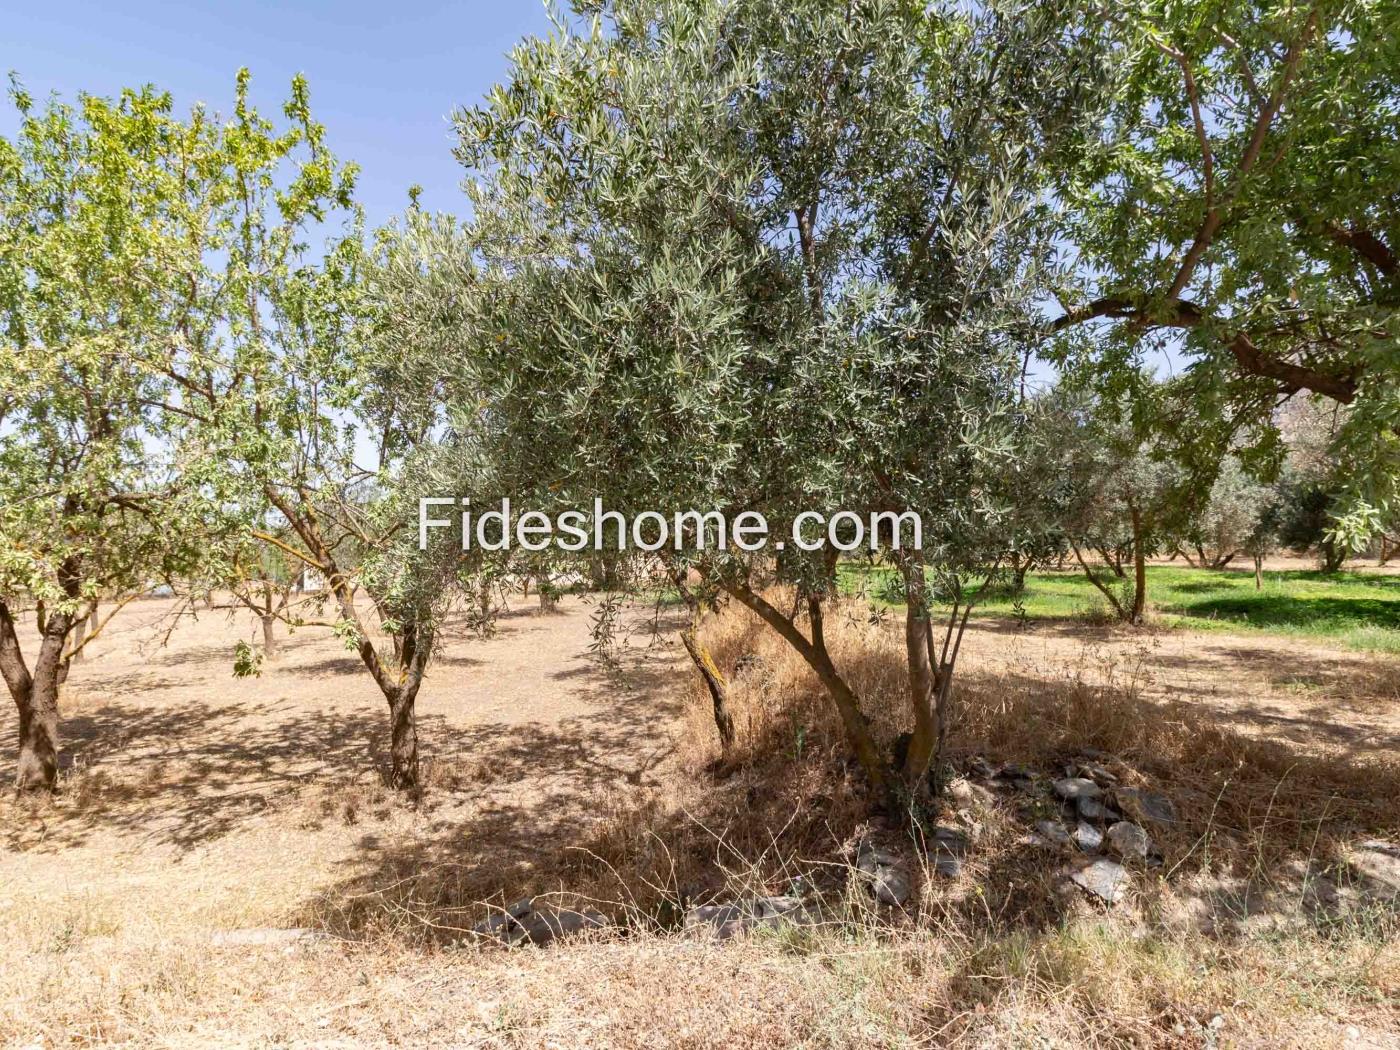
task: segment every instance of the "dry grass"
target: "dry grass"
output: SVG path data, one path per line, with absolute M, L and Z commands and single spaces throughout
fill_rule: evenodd
M 309 775 L 229 834 L 142 869 L 101 839 L 78 840 L 75 825 L 97 834 L 115 815 L 113 792 L 149 813 L 187 777 L 96 764 L 75 780 L 64 813 L 0 814 L 23 832 L 23 847 L 66 885 L 0 885 L 0 1043 L 185 1045 L 445 1045 L 478 1047 L 979 1046 L 1393 1046 L 1400 1026 L 1400 923 L 1394 906 L 1361 893 L 1348 850 L 1359 838 L 1397 836 L 1400 766 L 1389 748 L 1304 747 L 1280 733 L 1251 732 L 1209 707 L 1165 695 L 1152 645 L 1126 634 L 1035 665 L 996 634 L 972 640 L 952 743 L 955 763 L 979 754 L 1052 772 L 1089 747 L 1125 782 L 1170 796 L 1180 820 L 1157 834 L 1165 864 L 1137 871 L 1131 897 L 1110 912 L 1062 888 L 1056 863 L 1024 842 L 1024 831 L 1048 804 L 1007 791 L 944 819 L 968 829 L 975 842 L 965 873 L 953 881 L 924 875 L 907 910 L 878 909 L 846 878 L 850 846 L 871 833 L 921 867 L 916 843 L 871 817 L 859 775 L 846 760 L 839 727 L 802 662 L 747 614 L 733 610 L 705 626 L 707 642 L 730 679 L 739 747 L 720 765 L 706 695 L 686 674 L 648 679 L 649 688 L 686 694 L 670 757 L 612 768 L 624 746 L 579 763 L 570 751 L 607 724 L 570 724 L 548 734 L 520 717 L 471 749 L 439 749 L 425 806 L 408 810 L 369 775 Z M 886 741 L 900 731 L 903 678 L 898 628 L 852 603 L 828 624 L 834 651 Z M 538 952 L 485 947 L 464 935 L 491 907 L 533 893 L 592 903 L 611 913 L 622 929 Z M 681 909 L 697 901 L 797 889 L 823 895 L 830 921 L 818 927 L 776 929 L 724 944 L 675 932 Z M 314 927 L 332 939 L 297 948 L 211 948 L 208 930 L 262 925 Z M 107 884 L 100 865 L 137 872 Z M 122 848 L 140 851 L 139 831 Z

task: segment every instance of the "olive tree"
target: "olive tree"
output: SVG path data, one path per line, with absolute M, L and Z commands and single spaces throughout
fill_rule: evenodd
M 1204 568 L 1223 569 L 1239 554 L 1248 554 L 1260 560 L 1267 552 L 1267 524 L 1275 499 L 1275 489 L 1248 475 L 1235 455 L 1224 459 L 1199 514 L 1193 516 L 1181 541 L 1195 552 L 1194 560 L 1189 551 L 1182 551 L 1189 561 Z
M 913 735 L 898 764 L 872 732 L 860 700 L 832 659 L 824 634 L 840 551 L 821 537 L 759 553 L 701 547 L 696 529 L 684 533 L 680 564 L 758 615 L 802 655 L 822 684 L 873 787 L 885 797 L 926 791 L 965 617 L 935 628 L 929 571 L 964 595 L 960 580 L 989 571 L 1007 546 L 996 477 L 1013 450 L 1011 422 L 1035 299 L 1049 251 L 1046 169 L 1059 146 L 1076 138 L 1097 76 L 1093 34 L 1071 34 L 1056 5 L 920 5 L 890 2 L 622 2 L 583 5 L 592 20 L 516 48 L 510 79 L 456 119 L 474 220 L 463 230 L 419 224 L 419 266 L 406 270 L 397 315 L 429 385 L 444 383 L 460 426 L 490 450 L 500 484 L 533 509 L 589 508 L 595 495 L 626 515 L 683 510 L 762 511 L 772 536 L 786 538 L 804 510 L 922 515 L 923 547 L 894 553 L 907 583 L 908 714 Z M 796 590 L 792 608 L 774 602 L 773 582 Z

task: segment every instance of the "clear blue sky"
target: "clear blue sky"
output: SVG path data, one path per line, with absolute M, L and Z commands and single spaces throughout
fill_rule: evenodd
M 474 103 L 506 72 L 505 54 L 520 37 L 549 31 L 543 0 L 441 2 L 334 0 L 146 0 L 0 0 L 0 73 L 17 72 L 32 95 L 43 97 L 53 90 L 71 100 L 79 90 L 103 95 L 148 82 L 173 93 L 179 111 L 200 100 L 219 113 L 231 111 L 235 70 L 246 65 L 252 71 L 254 100 L 263 111 L 278 114 L 292 75 L 302 71 L 310 80 L 313 113 L 326 127 L 330 145 L 339 157 L 361 164 L 360 198 L 372 223 L 381 223 L 405 208 L 408 186 L 421 183 L 425 208 L 463 213 L 466 204 L 458 186 L 463 172 L 452 156 L 448 115 L 455 106 Z M 0 112 L 0 134 L 13 134 L 17 122 L 8 104 Z

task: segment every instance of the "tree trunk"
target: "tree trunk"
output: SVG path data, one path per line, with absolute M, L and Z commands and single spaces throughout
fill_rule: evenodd
M 1130 622 L 1135 625 L 1141 624 L 1144 617 L 1147 585 L 1146 580 L 1146 571 L 1145 538 L 1141 513 L 1135 503 L 1129 503 L 1133 530 L 1134 586 L 1134 594 Z
M 557 595 L 553 593 L 545 586 L 541 586 L 537 588 L 539 604 L 539 608 L 542 613 L 551 613 L 555 611 L 557 605 L 558 599 Z
M 825 643 L 821 602 L 818 596 L 809 596 L 808 613 L 812 637 L 807 640 L 791 618 L 786 617 L 746 584 L 724 583 L 724 587 L 730 594 L 758 615 L 798 652 L 817 676 L 837 709 L 853 751 L 875 793 L 886 803 L 895 801 L 890 789 L 888 765 L 882 756 L 860 706 L 859 698 L 836 669 Z
M 714 721 L 720 738 L 722 754 L 728 755 L 735 743 L 735 732 L 732 717 L 728 710 L 727 695 L 727 685 L 707 649 L 699 639 L 694 625 L 681 632 L 682 642 L 703 680 L 711 697 Z
M 38 666 L 27 696 L 22 693 L 15 698 L 19 714 L 19 745 L 16 787 L 19 792 L 52 792 L 56 786 L 58 766 L 58 683 L 56 673 L 44 673 Z
M 902 560 L 901 569 L 907 600 L 905 627 L 908 700 L 914 717 L 914 728 L 906 754 L 903 775 L 906 787 L 914 794 L 923 783 L 939 740 L 938 713 L 935 709 L 937 688 L 930 647 L 931 634 L 927 604 L 927 584 L 922 557 L 912 552 Z
M 1320 550 L 1323 571 L 1329 573 L 1337 572 L 1341 568 L 1346 556 L 1346 548 L 1333 542 L 1329 539 L 1322 542 Z
M 47 616 L 38 654 L 32 674 L 25 664 L 8 607 L 0 601 L 0 671 L 16 705 L 19 719 L 18 756 L 16 786 L 20 792 L 52 792 L 56 786 L 58 767 L 58 711 L 59 689 L 67 663 L 64 652 L 73 617 L 63 612 Z
M 1103 582 L 1089 565 L 1083 556 L 1077 545 L 1072 543 L 1071 548 L 1086 577 L 1108 602 L 1119 620 L 1127 620 L 1127 613 L 1116 594 Z
M 275 661 L 277 656 L 277 641 L 275 632 L 276 616 L 261 613 L 260 617 L 263 630 L 263 653 L 264 661 L 270 663 Z
M 389 784 L 393 789 L 416 793 L 419 787 L 419 763 L 415 708 L 418 683 L 411 680 L 411 684 L 407 682 L 388 698 L 390 713 L 391 731 Z
M 85 654 L 82 650 L 85 639 L 89 629 L 90 617 L 82 617 L 77 620 L 73 634 L 72 646 L 70 650 L 71 658 L 80 661 L 85 660 Z
M 1263 557 L 1260 555 L 1255 555 L 1253 559 L 1254 563 L 1254 574 L 1256 590 L 1262 590 L 1263 575 L 1262 570 Z

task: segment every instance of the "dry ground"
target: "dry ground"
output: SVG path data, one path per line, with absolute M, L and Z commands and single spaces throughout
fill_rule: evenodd
M 424 687 L 418 710 L 430 790 L 416 809 L 384 792 L 375 773 L 385 734 L 382 701 L 354 657 L 323 631 L 298 631 L 260 680 L 231 677 L 233 644 L 254 634 L 251 622 L 208 613 L 158 644 L 169 603 L 153 600 L 131 605 L 72 674 L 65 694 L 65 794 L 49 807 L 0 801 L 0 1044 L 554 1046 L 937 1045 L 954 1035 L 969 1045 L 1028 1045 L 1038 1031 L 1078 1032 L 1084 1043 L 1389 1046 L 1400 963 L 1362 938 L 1331 948 L 1345 991 L 1320 982 L 1276 1031 L 1249 1017 L 1250 987 L 1181 977 L 1181 1002 L 1142 1001 L 1117 985 L 1137 981 L 1141 964 L 1092 917 L 1047 952 L 1028 925 L 995 949 L 908 934 L 904 940 L 798 946 L 765 938 L 723 945 L 671 937 L 637 937 L 514 952 L 465 944 L 460 936 L 494 904 L 550 890 L 587 892 L 616 914 L 640 888 L 611 870 L 623 860 L 678 884 L 691 874 L 665 829 L 687 820 L 721 843 L 712 823 L 789 805 L 834 826 L 845 796 L 824 782 L 790 804 L 784 792 L 806 790 L 743 771 L 710 791 L 713 742 L 670 617 L 634 606 L 624 615 L 626 642 L 611 665 L 590 653 L 592 605 L 569 597 L 555 616 L 525 606 L 502 616 L 495 638 L 453 637 Z M 1376 769 L 1379 785 L 1400 783 L 1400 661 L 1253 636 L 1118 632 L 1075 626 L 985 624 L 967 640 L 968 689 L 985 697 L 1115 690 L 1180 722 L 1197 718 L 1353 781 Z M 312 946 L 219 946 L 216 933 L 256 927 L 312 927 L 330 938 Z M 985 982 L 1014 971 L 1035 995 L 1023 1018 L 1002 1022 L 1007 1000 Z M 772 713 L 740 706 L 741 736 L 750 742 L 788 732 Z M 1259 963 L 1242 946 L 1239 971 L 1275 985 L 1274 961 Z M 10 766 L 13 726 L 5 716 L 0 764 Z M 1313 941 L 1288 965 L 1317 966 Z M 1205 987 L 1227 999 L 1184 1003 Z M 1228 1025 L 1218 1036 L 1208 1020 L 1218 1012 Z M 895 623 L 858 629 L 894 635 Z

